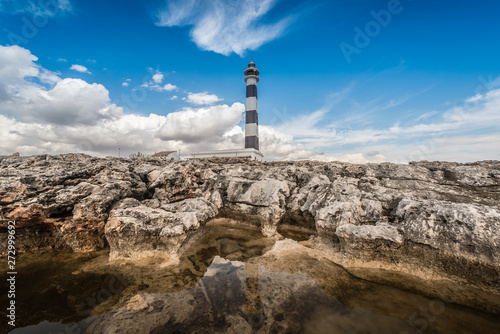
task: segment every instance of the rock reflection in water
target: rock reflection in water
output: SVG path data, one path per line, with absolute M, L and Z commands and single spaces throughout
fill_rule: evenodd
M 101 315 L 89 328 L 88 333 L 250 333 L 257 331 L 264 333 L 323 333 L 372 332 L 373 326 L 386 333 L 412 329 L 405 321 L 384 316 L 364 310 L 351 310 L 323 291 L 321 285 L 315 280 L 302 273 L 294 274 L 274 272 L 259 264 L 225 260 L 217 255 L 204 276 L 193 288 L 174 293 L 165 294 L 155 293 L 140 293 L 135 295 L 120 309 Z
M 408 320 L 417 310 L 428 308 L 432 300 L 409 292 L 355 278 L 342 268 L 323 258 L 307 247 L 307 242 L 299 243 L 288 239 L 279 241 L 264 237 L 256 227 L 238 224 L 228 220 L 216 220 L 206 225 L 202 233 L 185 248 L 179 264 L 169 267 L 153 259 L 151 263 L 138 264 L 109 262 L 105 254 L 77 263 L 78 269 L 71 267 L 72 273 L 66 280 L 72 280 L 74 289 L 89 289 L 87 296 L 67 291 L 68 300 L 57 306 L 49 304 L 48 297 L 45 305 L 35 304 L 33 310 L 40 310 L 40 315 L 24 325 L 39 323 L 43 320 L 67 322 L 71 333 L 216 333 L 417 333 L 417 326 L 413 327 Z M 444 310 L 426 323 L 425 333 L 443 333 L 470 332 L 493 333 L 500 329 L 499 320 L 492 316 L 447 303 Z M 88 286 L 84 281 L 89 278 L 100 278 L 104 283 L 107 277 L 120 277 L 120 282 L 128 282 L 126 287 L 105 299 L 97 306 L 92 308 L 92 317 L 71 326 L 81 318 L 71 318 L 66 313 L 74 312 L 85 298 L 94 298 L 108 289 L 99 283 L 100 290 Z M 43 283 L 49 280 L 53 273 L 44 273 Z M 55 257 L 55 267 L 60 258 Z
M 109 269 L 101 272 L 82 272 L 78 270 L 92 259 L 107 257 L 108 252 L 101 252 L 77 254 L 65 252 L 51 251 L 42 253 L 24 254 L 18 257 L 16 264 L 17 273 L 16 278 L 16 329 L 12 333 L 57 333 L 66 327 L 62 324 L 72 324 L 88 318 L 94 308 L 98 305 L 118 294 L 129 284 L 124 275 Z M 0 333 L 5 333 L 13 328 L 2 321 L 0 329 Z M 7 294 L 0 294 L 0 305 L 8 305 Z M 37 324 L 41 325 L 24 331 L 19 328 Z M 7 270 L 2 268 L 2 273 L 6 274 Z M 5 310 L 1 310 L 4 319 Z M 6 279 L 2 276 L 2 282 Z
M 108 312 L 102 313 L 89 329 L 89 333 L 314 333 L 418 333 L 408 320 L 415 311 L 427 308 L 432 300 L 409 292 L 355 278 L 342 268 L 327 260 L 309 253 L 309 249 L 294 241 L 288 240 L 277 241 L 264 237 L 257 228 L 225 220 L 216 220 L 207 225 L 200 237 L 188 247 L 178 266 L 159 272 L 148 267 L 141 269 L 146 271 L 135 275 L 136 284 L 147 284 L 147 289 L 139 290 L 131 286 L 124 291 L 121 303 L 115 304 Z M 449 304 L 441 317 L 435 317 L 426 327 L 427 333 L 454 333 L 461 330 L 470 331 L 481 330 L 484 334 L 500 328 L 494 317 Z M 128 272 L 133 273 L 137 268 L 129 267 Z

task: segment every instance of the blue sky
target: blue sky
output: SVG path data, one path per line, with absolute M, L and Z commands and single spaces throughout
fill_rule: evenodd
M 138 151 L 149 153 L 165 149 L 179 150 L 187 155 L 191 151 L 239 147 L 243 145 L 243 119 L 245 96 L 243 70 L 252 57 L 261 71 L 259 86 L 259 119 L 262 150 L 268 160 L 281 159 L 343 160 L 352 162 L 430 160 L 470 161 L 500 158 L 500 27 L 498 2 L 402 0 L 378 1 L 354 0 L 323 1 L 221 0 L 91 1 L 68 0 L 0 1 L 0 133 L 5 140 L 0 144 L 0 155 L 18 151 L 23 154 L 78 152 L 105 155 L 127 154 Z

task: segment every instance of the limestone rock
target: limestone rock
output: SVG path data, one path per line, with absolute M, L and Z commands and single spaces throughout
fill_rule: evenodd
M 337 254 L 337 258 L 345 267 L 361 265 L 406 272 L 428 278 L 424 271 L 495 291 L 500 291 L 500 161 L 485 161 L 465 164 L 445 162 L 413 162 L 407 165 L 387 164 L 355 164 L 335 162 L 290 161 L 262 163 L 240 159 L 209 159 L 178 161 L 166 161 L 91 157 L 83 154 L 43 155 L 27 157 L 15 156 L 0 157 L 0 240 L 4 243 L 7 237 L 6 220 L 16 219 L 18 225 L 16 246 L 19 252 L 48 248 L 70 248 L 76 251 L 86 251 L 110 247 L 112 256 L 121 258 L 163 253 L 174 257 L 189 239 L 211 217 L 239 218 L 256 225 L 270 235 L 289 227 L 315 237 L 316 241 Z
M 442 203 L 427 201 L 418 201 L 405 199 L 400 202 L 395 213 L 399 228 L 405 239 L 417 243 L 431 246 L 433 248 L 449 254 L 459 254 L 471 260 L 478 260 L 482 262 L 500 263 L 500 210 L 476 204 L 454 203 Z
M 228 208 L 233 211 L 248 215 L 253 215 L 261 218 L 261 224 L 267 233 L 274 233 L 280 220 L 284 216 L 286 200 L 290 193 L 288 185 L 285 181 L 267 179 L 258 181 L 243 179 L 235 179 L 230 181 L 227 190 L 227 196 Z
M 142 205 L 123 205 L 113 211 L 106 225 L 105 234 L 110 246 L 110 257 L 114 259 L 127 258 L 144 258 L 157 256 L 170 257 L 175 257 L 179 249 L 188 236 L 198 229 L 201 225 L 218 213 L 215 205 L 203 199 L 187 199 L 180 202 L 164 205 L 156 209 Z
M 403 236 L 399 232 L 396 227 L 385 223 L 378 223 L 375 225 L 358 225 L 348 224 L 340 226 L 336 229 L 336 234 L 340 239 L 348 240 L 347 244 L 351 245 L 359 242 L 363 243 L 368 241 L 377 240 L 383 240 L 398 244 L 402 244 L 403 240 Z

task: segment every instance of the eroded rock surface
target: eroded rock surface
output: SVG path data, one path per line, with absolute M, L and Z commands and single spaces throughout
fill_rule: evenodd
M 438 162 L 422 162 L 400 165 L 388 163 L 359 165 L 335 162 L 282 162 L 260 163 L 240 159 L 218 160 L 196 160 L 173 162 L 92 157 L 80 154 L 68 154 L 59 156 L 0 157 L 0 200 L 2 221 L 1 238 L 5 241 L 7 220 L 17 220 L 18 251 L 67 247 L 79 252 L 110 247 L 113 258 L 134 258 L 159 253 L 175 257 L 192 236 L 212 217 L 241 218 L 262 228 L 266 235 L 285 235 L 287 231 L 299 231 L 311 234 L 315 244 L 333 252 L 331 258 L 346 267 L 368 267 L 407 272 L 423 278 L 449 278 L 498 292 L 500 287 L 500 161 L 487 161 L 465 164 Z
M 105 229 L 105 235 L 111 249 L 110 257 L 115 259 L 124 258 L 144 258 L 167 254 L 174 259 L 179 249 L 187 238 L 204 223 L 217 214 L 217 206 L 202 198 L 195 198 L 169 204 L 164 204 L 155 209 L 145 205 L 136 200 L 127 199 L 118 204 L 118 208 L 112 211 Z

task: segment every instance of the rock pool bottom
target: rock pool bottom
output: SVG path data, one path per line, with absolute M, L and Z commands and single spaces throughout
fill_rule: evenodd
M 431 299 L 414 293 L 356 278 L 341 267 L 325 259 L 319 259 L 293 249 L 294 241 L 288 240 L 280 241 L 280 251 L 276 250 L 275 240 L 263 236 L 258 228 L 225 220 L 216 220 L 206 225 L 203 231 L 185 250 L 178 264 L 166 266 L 159 258 L 138 264 L 109 262 L 108 252 L 78 254 L 63 252 L 50 252 L 29 254 L 18 257 L 16 302 L 17 308 L 17 326 L 14 330 L 2 320 L 1 333 L 23 334 L 52 333 L 258 333 L 495 333 L 500 333 L 500 319 L 495 315 L 483 313 L 454 304 L 447 300 Z M 7 305 L 6 295 L 2 294 L 1 305 Z M 2 317 L 6 319 L 3 306 Z

